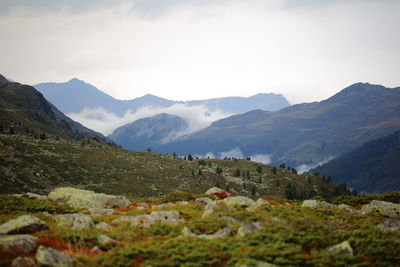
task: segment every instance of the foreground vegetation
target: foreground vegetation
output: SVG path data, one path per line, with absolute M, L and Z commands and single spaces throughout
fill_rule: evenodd
M 92 249 L 98 245 L 97 237 L 105 232 L 95 228 L 77 231 L 67 227 L 58 227 L 52 215 L 77 211 L 68 207 L 57 205 L 47 200 L 34 200 L 26 197 L 0 196 L 0 223 L 24 214 L 32 214 L 49 224 L 49 229 L 35 233 L 41 245 L 63 251 L 85 266 L 232 266 L 244 264 L 255 267 L 260 261 L 281 266 L 399 266 L 400 244 L 400 231 L 383 231 L 377 226 L 386 220 L 386 217 L 378 213 L 361 214 L 357 212 L 349 212 L 344 209 L 321 207 L 314 208 L 302 207 L 300 201 L 291 201 L 278 197 L 263 197 L 270 202 L 253 211 L 238 207 L 233 211 L 221 211 L 206 217 L 202 217 L 204 206 L 193 201 L 196 197 L 203 196 L 186 193 L 173 193 L 161 198 L 136 199 L 127 208 L 115 210 L 118 214 L 92 217 L 95 223 L 106 222 L 112 226 L 112 230 L 105 234 L 117 241 L 112 247 L 100 249 Z M 157 223 L 147 228 L 131 225 L 126 222 L 112 223 L 113 220 L 122 216 L 147 214 L 155 210 L 178 211 L 183 221 L 176 224 Z M 400 203 L 400 194 L 388 194 L 383 196 L 345 197 L 330 199 L 337 203 L 350 203 L 357 210 L 361 205 L 374 199 L 385 199 Z M 212 234 L 223 228 L 230 228 L 230 235 L 224 238 L 208 239 L 182 236 L 182 230 L 185 226 L 195 234 Z M 353 255 L 342 253 L 333 254 L 328 252 L 329 248 L 344 241 L 348 241 L 353 250 Z M 261 226 L 259 230 L 242 235 L 236 234 L 242 223 L 258 222 Z M 188 204 L 178 204 L 167 207 L 154 207 L 158 204 L 172 201 L 189 200 Z M 7 265 L 12 261 L 3 254 L 2 264 Z M 146 208 L 138 208 L 141 204 Z

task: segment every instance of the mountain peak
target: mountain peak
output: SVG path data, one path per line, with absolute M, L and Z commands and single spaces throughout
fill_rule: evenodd
M 0 83 L 9 83 L 9 80 L 2 75 L 0 73 Z
M 84 81 L 74 77 L 75 78 L 73 78 L 66 82 L 69 83 L 86 83 Z

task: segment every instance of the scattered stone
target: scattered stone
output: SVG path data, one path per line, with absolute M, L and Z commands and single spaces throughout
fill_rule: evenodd
M 55 216 L 55 220 L 58 221 L 58 227 L 72 227 L 76 219 L 86 215 L 79 213 L 73 213 L 71 214 L 65 214 L 57 215 Z
M 229 236 L 231 232 L 229 228 L 224 228 L 218 231 L 213 234 L 205 234 L 197 235 L 192 232 L 189 228 L 185 227 L 184 227 L 181 233 L 185 237 L 193 237 L 207 239 L 212 239 L 228 237 Z
M 131 226 L 143 227 L 147 228 L 154 224 L 155 223 L 151 215 L 141 215 L 134 217 L 131 221 Z
M 327 250 L 328 255 L 329 254 L 340 255 L 344 255 L 353 256 L 353 250 L 351 246 L 350 245 L 349 241 L 345 241 L 341 243 L 331 247 Z
M 390 219 L 387 220 L 379 225 L 377 226 L 383 231 L 400 231 L 400 220 Z
M 173 203 L 162 203 L 164 204 L 160 204 L 152 206 L 152 208 L 164 208 L 173 207 L 177 205 Z
M 201 198 L 196 198 L 195 201 L 197 204 L 206 205 L 212 202 L 212 199 L 211 199 L 207 197 L 199 197 Z
M 100 230 L 104 232 L 111 232 L 112 230 L 111 226 L 108 224 L 104 222 L 102 222 L 98 223 L 95 227 L 95 228 Z
M 176 224 L 179 223 L 183 221 L 180 217 L 180 216 L 179 212 L 175 211 L 153 211 L 150 215 L 154 221 L 154 222 L 158 223 L 157 222 L 172 224 Z
M 232 197 L 228 197 L 223 200 L 230 210 L 232 210 L 237 207 L 246 208 L 252 207 L 255 202 L 251 199 L 251 198 L 243 196 L 236 196 Z
M 61 187 L 53 190 L 48 196 L 49 199 L 56 202 L 65 204 L 71 207 L 76 208 L 90 209 L 91 208 L 102 208 L 100 209 L 109 208 L 125 208 L 130 204 L 129 200 L 122 196 L 109 195 L 101 193 L 96 193 L 92 191 L 85 190 L 68 187 Z
M 109 237 L 105 235 L 99 235 L 97 238 L 98 242 L 100 246 L 100 248 L 107 249 L 109 249 L 117 244 L 117 242 L 116 240 Z
M 87 230 L 93 227 L 94 225 L 94 223 L 91 217 L 86 215 L 81 215 L 83 216 L 76 217 L 74 220 L 72 228 L 74 230 Z
M 242 237 L 245 236 L 246 233 L 248 233 L 260 230 L 261 228 L 260 224 L 257 222 L 253 222 L 251 223 L 247 223 L 242 225 L 238 230 L 238 236 Z
M 391 202 L 382 201 L 374 200 L 369 204 L 365 205 L 362 206 L 361 210 L 362 214 L 365 214 L 369 212 L 378 212 L 385 216 L 391 217 L 395 217 L 400 216 L 400 204 L 396 204 Z
M 324 201 L 318 200 L 304 200 L 302 204 L 302 207 L 308 207 L 315 208 L 319 207 L 330 208 L 334 208 L 337 206 L 335 205 Z
M 0 236 L 0 251 L 5 254 L 19 255 L 20 256 L 27 255 L 34 251 L 36 247 L 37 237 L 35 237 L 28 235 L 8 235 L 4 236 Z
M 30 215 L 24 215 L 17 218 L 8 221 L 0 226 L 0 234 L 19 234 L 34 233 L 43 230 L 48 229 L 48 227 L 46 223 L 34 216 Z
M 218 198 L 219 199 L 223 199 L 230 196 L 230 193 L 224 190 L 217 187 L 213 187 L 211 188 L 205 192 L 205 194 L 210 195 L 212 195 Z
M 253 211 L 264 205 L 268 205 L 269 203 L 268 201 L 262 198 L 259 198 L 252 206 L 247 208 L 248 211 Z
M 217 200 L 219 201 L 214 201 L 210 203 L 205 206 L 204 212 L 202 216 L 204 218 L 209 216 L 214 213 L 224 211 L 228 211 L 229 209 L 225 202 L 222 201 L 224 200 Z
M 37 251 L 36 256 L 36 261 L 41 265 L 52 267 L 72 267 L 73 265 L 73 261 L 71 257 L 64 253 L 60 251 L 56 250 L 52 248 L 47 248 L 43 246 L 40 246 Z
M 37 265 L 35 261 L 31 258 L 27 257 L 20 257 L 22 256 L 15 258 L 10 266 L 11 267 L 36 267 Z

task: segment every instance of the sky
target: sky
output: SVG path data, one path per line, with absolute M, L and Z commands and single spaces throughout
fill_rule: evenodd
M 258 93 L 281 93 L 292 103 L 308 102 L 322 100 L 355 82 L 370 82 L 392 87 L 400 86 L 400 1 L 396 0 L 84 0 L 57 1 L 51 0 L 0 0 L 0 73 L 16 81 L 32 85 L 43 82 L 64 82 L 75 77 L 90 83 L 117 99 L 131 99 L 149 93 L 173 100 L 187 100 L 229 96 L 249 96 Z

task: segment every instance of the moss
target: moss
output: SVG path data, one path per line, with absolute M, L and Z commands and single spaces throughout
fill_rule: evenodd
M 45 200 L 35 199 L 31 199 L 27 197 L 20 197 L 8 195 L 0 195 L 0 214 L 13 213 L 31 213 L 44 212 L 61 214 L 64 213 L 73 213 L 78 210 L 65 206 L 52 203 Z

